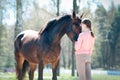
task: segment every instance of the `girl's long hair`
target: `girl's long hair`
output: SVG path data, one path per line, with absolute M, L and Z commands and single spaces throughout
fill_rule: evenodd
M 91 25 L 91 21 L 88 19 L 86 18 L 82 20 L 82 23 L 86 25 L 90 30 L 91 32 L 91 36 L 94 37 L 94 33 L 92 31 Z

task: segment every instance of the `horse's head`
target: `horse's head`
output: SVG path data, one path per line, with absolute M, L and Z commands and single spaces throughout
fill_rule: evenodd
M 68 36 L 73 42 L 76 41 L 79 35 L 79 32 L 80 34 L 82 30 L 80 25 L 81 23 L 81 21 L 83 14 L 79 17 L 77 17 L 75 13 L 74 11 L 71 17 L 72 21 L 72 25 L 68 27 L 67 28 L 66 34 L 68 35 Z
M 80 27 L 82 15 L 81 17 L 77 17 L 74 11 L 71 17 L 71 15 L 67 15 L 63 16 L 58 19 L 53 20 L 49 22 L 48 23 L 47 25 L 41 33 L 40 31 L 41 35 L 44 34 L 48 37 L 47 38 L 49 38 L 50 42 L 51 41 L 55 40 L 55 42 L 58 42 L 65 33 L 68 35 L 68 36 L 73 42 L 77 40 L 78 36 L 81 31 L 81 25 Z M 45 39 L 47 40 L 49 39 Z

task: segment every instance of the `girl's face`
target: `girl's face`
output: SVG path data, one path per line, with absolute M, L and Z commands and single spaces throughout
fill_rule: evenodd
M 86 24 L 81 23 L 82 29 L 83 30 L 85 30 L 87 28 Z

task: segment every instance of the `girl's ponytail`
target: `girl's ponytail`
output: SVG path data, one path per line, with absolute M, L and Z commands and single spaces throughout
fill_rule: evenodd
M 93 36 L 94 38 L 94 32 L 93 34 L 91 27 L 90 29 L 92 38 Z

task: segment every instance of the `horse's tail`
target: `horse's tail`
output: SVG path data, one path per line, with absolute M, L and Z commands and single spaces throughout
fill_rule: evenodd
M 18 34 L 14 42 L 14 55 L 16 62 L 15 64 L 16 68 L 16 74 L 18 79 L 22 79 L 22 74 L 19 69 L 20 65 L 19 67 L 20 56 L 19 56 L 21 44 L 21 40 L 24 35 L 22 34 Z
M 24 34 L 19 34 L 16 38 L 14 42 L 14 44 L 15 54 L 19 52 L 21 45 L 22 44 L 21 39 L 23 38 Z
M 21 80 L 23 80 L 28 69 L 29 65 L 28 61 L 26 60 L 24 60 L 23 64 L 20 64 L 20 60 L 21 58 L 20 57 L 22 56 L 19 56 L 20 51 L 22 46 L 22 42 L 21 39 L 22 39 L 24 35 L 25 34 L 22 33 L 18 34 L 18 35 L 15 40 L 14 43 L 14 53 L 16 61 L 16 70 L 17 78 Z M 20 66 L 18 65 L 22 65 L 22 70 L 20 70 Z

